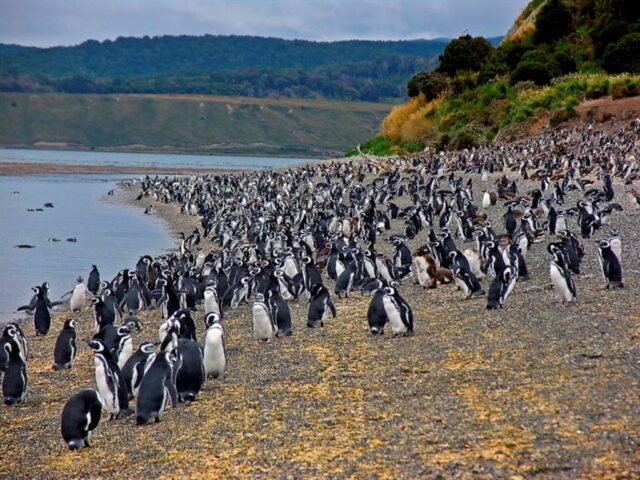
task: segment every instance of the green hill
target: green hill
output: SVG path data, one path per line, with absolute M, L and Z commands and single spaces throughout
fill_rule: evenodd
M 295 99 L 265 99 L 230 97 L 150 95 L 86 95 L 51 93 L 30 94 L 26 93 L 0 93 L 0 145 L 26 147 L 88 148 L 112 150 L 174 151 L 299 156 L 316 156 L 335 155 L 375 134 L 378 125 L 391 108 L 389 104 Z
M 416 74 L 408 83 L 409 101 L 393 110 L 382 124 L 379 137 L 366 144 L 364 148 L 379 154 L 419 150 L 428 145 L 440 148 L 465 148 L 499 137 L 503 139 L 514 139 L 569 120 L 576 114 L 576 106 L 584 101 L 607 96 L 618 98 L 640 95 L 640 3 L 636 0 L 533 0 L 526 6 L 501 44 L 494 49 L 483 39 L 464 36 L 452 41 L 440 57 L 441 63 L 436 71 Z
M 69 47 L 38 48 L 0 45 L 0 91 L 55 91 L 71 93 L 178 93 L 252 96 L 260 97 L 279 96 L 308 98 L 317 97 L 351 100 L 377 101 L 404 97 L 404 84 L 416 72 L 434 68 L 437 64 L 437 58 L 449 41 L 445 39 L 402 41 L 354 41 L 320 42 L 244 36 L 184 36 L 130 37 L 100 42 L 91 40 Z

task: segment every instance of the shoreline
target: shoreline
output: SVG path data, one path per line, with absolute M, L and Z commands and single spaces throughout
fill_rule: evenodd
M 5 176 L 36 175 L 59 174 L 139 174 L 148 174 L 152 175 L 157 174 L 177 175 L 186 174 L 194 174 L 203 175 L 213 173 L 236 173 L 245 169 L 239 168 L 214 168 L 175 167 L 141 166 L 99 165 L 81 164 L 50 164 L 43 162 L 0 162 L 0 175 Z

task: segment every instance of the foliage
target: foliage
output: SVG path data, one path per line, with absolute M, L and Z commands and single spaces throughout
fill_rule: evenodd
M 562 0 L 548 0 L 537 15 L 535 25 L 535 30 L 533 36 L 533 41 L 538 44 L 546 43 L 550 44 L 563 37 L 568 33 L 572 25 L 572 15 L 570 10 Z
M 432 127 L 432 122 L 428 115 L 441 103 L 438 99 L 428 101 L 424 95 L 421 94 L 411 98 L 405 103 L 394 107 L 384 120 L 380 131 L 381 135 L 396 143 L 415 142 L 423 142 Z
M 404 97 L 406 80 L 416 73 L 433 69 L 437 64 L 437 58 L 449 41 L 445 39 L 405 41 L 355 41 L 321 42 L 238 36 L 169 36 L 134 38 L 121 37 L 114 41 L 88 41 L 73 47 L 38 48 L 0 45 L 0 91 L 58 91 L 72 93 L 177 93 L 267 97 L 319 97 L 352 100 L 376 101 Z
M 446 47 L 443 54 L 439 56 L 440 64 L 437 71 L 443 73 L 453 77 L 457 72 L 472 71 L 478 71 L 482 66 L 484 62 L 491 52 L 492 48 L 491 43 L 482 37 L 473 37 L 469 35 L 464 35 L 451 41 Z
M 603 66 L 608 72 L 615 73 L 629 72 L 630 73 L 640 73 L 640 33 L 633 32 L 626 35 L 617 42 L 609 45 L 605 52 L 602 60 Z
M 423 94 L 428 101 L 435 99 L 445 91 L 449 86 L 449 80 L 447 76 L 439 72 L 421 72 L 421 73 L 414 75 L 409 81 L 407 85 L 407 93 L 409 97 L 414 97 Z

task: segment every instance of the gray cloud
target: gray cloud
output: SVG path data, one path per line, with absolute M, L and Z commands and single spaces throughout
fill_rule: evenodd
M 114 39 L 119 36 L 133 36 L 174 34 L 230 34 L 268 36 L 317 40 L 362 39 L 397 39 L 455 37 L 466 31 L 475 35 L 496 36 L 506 32 L 527 0 L 229 0 L 0 0 L 0 42 L 39 46 L 68 45 L 76 44 L 88 39 Z

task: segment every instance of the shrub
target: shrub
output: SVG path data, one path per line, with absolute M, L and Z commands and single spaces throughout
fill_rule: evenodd
M 415 75 L 410 79 L 407 85 L 407 92 L 409 97 L 414 97 L 423 94 L 427 101 L 435 99 L 449 87 L 449 81 L 447 76 L 438 72 L 423 72 Z
M 543 63 L 535 61 L 521 61 L 511 76 L 511 84 L 514 85 L 520 82 L 527 81 L 531 81 L 540 86 L 548 84 L 553 76 L 552 73 L 547 65 Z
M 618 42 L 609 45 L 606 49 L 602 59 L 602 64 L 606 71 L 612 73 L 620 73 L 624 72 L 633 73 L 640 73 L 640 41 L 640 33 L 630 33 L 622 37 Z
M 589 82 L 585 94 L 587 99 L 596 99 L 608 95 L 609 91 L 609 82 L 607 78 L 600 78 Z
M 560 38 L 564 37 L 569 31 L 572 25 L 572 16 L 568 7 L 560 0 L 549 0 L 541 9 L 536 18 L 536 28 L 534 32 L 533 39 L 534 43 L 539 44 L 545 43 L 550 44 Z

